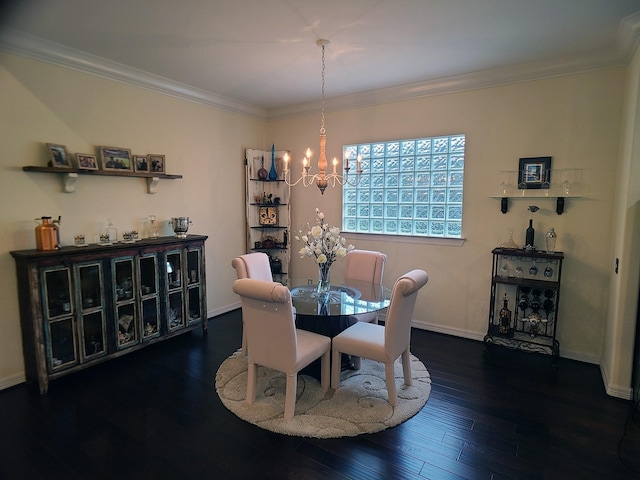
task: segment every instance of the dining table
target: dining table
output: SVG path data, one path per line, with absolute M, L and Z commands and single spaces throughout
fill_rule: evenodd
M 296 327 L 333 338 L 356 321 L 355 315 L 382 311 L 390 305 L 391 289 L 382 284 L 366 281 L 344 278 L 331 278 L 329 291 L 325 294 L 317 293 L 318 279 L 307 277 L 294 277 L 287 280 L 287 285 L 291 293 L 292 303 L 296 311 Z M 319 379 L 319 360 L 302 371 Z M 342 359 L 342 369 L 351 369 L 353 365 L 349 357 L 345 355 Z

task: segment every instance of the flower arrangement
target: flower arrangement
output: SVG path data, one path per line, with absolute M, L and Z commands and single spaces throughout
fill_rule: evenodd
M 352 244 L 347 245 L 345 238 L 340 235 L 341 231 L 338 227 L 332 226 L 325 222 L 325 215 L 316 208 L 317 224 L 310 227 L 306 234 L 302 234 L 294 238 L 304 243 L 304 246 L 299 250 L 300 258 L 312 257 L 318 265 L 319 271 L 319 286 L 324 282 L 328 284 L 329 280 L 329 270 L 334 261 L 343 256 L 355 248 Z

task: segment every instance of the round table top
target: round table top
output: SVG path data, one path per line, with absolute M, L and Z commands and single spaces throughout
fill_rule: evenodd
M 292 301 L 298 315 L 344 316 L 375 312 L 388 307 L 390 302 L 391 290 L 383 285 L 370 282 L 339 278 L 331 278 L 331 288 L 329 297 L 327 302 L 321 302 L 316 291 L 318 281 L 309 277 L 288 279 L 287 285 L 291 291 Z

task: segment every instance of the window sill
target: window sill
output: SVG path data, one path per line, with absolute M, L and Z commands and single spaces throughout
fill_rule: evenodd
M 425 237 L 417 236 L 409 236 L 386 234 L 357 233 L 353 232 L 342 232 L 342 235 L 346 238 L 348 242 L 357 243 L 356 238 L 371 241 L 375 241 L 383 243 L 400 243 L 424 245 L 435 245 L 455 247 L 462 247 L 467 239 L 463 238 Z

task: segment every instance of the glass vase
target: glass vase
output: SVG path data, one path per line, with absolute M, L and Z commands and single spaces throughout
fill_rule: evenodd
M 330 265 L 326 264 L 318 264 L 319 271 L 319 275 L 317 288 L 317 292 L 319 299 L 324 301 L 328 299 L 331 286 L 330 285 Z

